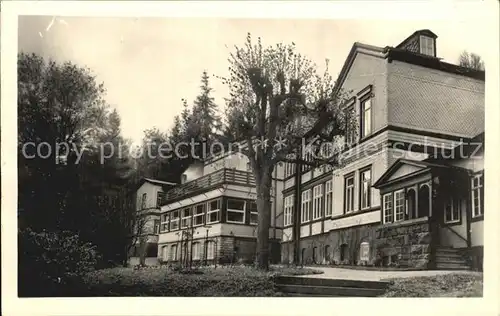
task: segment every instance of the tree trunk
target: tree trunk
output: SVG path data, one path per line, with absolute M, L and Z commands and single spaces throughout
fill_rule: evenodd
M 140 262 L 140 266 L 145 266 L 146 264 L 146 237 L 140 237 L 140 241 L 139 250 L 140 251 L 139 256 Z
M 269 250 L 270 250 L 269 243 L 269 231 L 271 220 L 271 196 L 270 192 L 271 186 L 271 177 L 266 174 L 259 178 L 256 186 L 257 192 L 258 225 L 257 236 L 257 268 L 263 270 L 269 270 L 269 261 L 270 257 Z

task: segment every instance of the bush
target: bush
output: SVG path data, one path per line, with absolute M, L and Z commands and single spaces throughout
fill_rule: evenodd
M 81 242 L 78 236 L 71 232 L 66 231 L 58 233 L 43 231 L 38 233 L 28 229 L 20 232 L 18 236 L 19 244 L 19 257 L 18 286 L 19 296 L 51 296 L 68 295 L 70 291 L 75 291 L 78 286 L 82 284 L 81 280 L 86 273 L 94 270 L 98 260 L 98 255 L 93 245 Z
M 169 269 L 148 269 L 137 270 L 121 268 L 97 270 L 88 274 L 85 281 L 88 285 L 88 296 L 186 296 L 190 297 L 197 296 L 255 297 L 277 296 L 282 295 L 276 290 L 275 277 L 281 275 L 297 275 L 323 273 L 321 271 L 302 268 L 273 268 L 269 271 L 260 271 L 251 267 L 229 267 L 221 269 L 207 268 L 196 269 L 188 272 Z

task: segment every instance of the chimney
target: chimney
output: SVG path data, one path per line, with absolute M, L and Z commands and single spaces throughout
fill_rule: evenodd
M 395 47 L 397 48 L 409 51 L 414 53 L 428 56 L 432 57 L 436 57 L 436 43 L 437 35 L 427 29 L 419 30 L 415 32 L 398 45 Z

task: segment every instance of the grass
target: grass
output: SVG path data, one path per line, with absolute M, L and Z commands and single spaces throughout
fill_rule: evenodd
M 296 267 L 274 267 L 269 271 L 265 272 L 249 267 L 223 267 L 218 269 L 208 268 L 200 268 L 197 273 L 188 274 L 166 269 L 145 269 L 135 270 L 131 268 L 118 268 L 99 270 L 88 274 L 85 278 L 85 291 L 78 296 L 262 296 L 282 296 L 275 288 L 274 277 L 281 275 L 293 275 L 316 274 L 323 273 L 318 270 Z
M 385 297 L 483 297 L 483 277 L 482 273 L 469 272 L 471 273 L 456 273 L 433 276 L 391 279 L 393 283 L 385 294 Z

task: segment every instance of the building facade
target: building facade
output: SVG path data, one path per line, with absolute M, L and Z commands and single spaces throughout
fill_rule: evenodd
M 189 262 L 193 264 L 251 262 L 255 259 L 258 214 L 256 200 L 255 181 L 246 156 L 234 152 L 230 152 L 190 166 L 182 175 L 182 183 L 166 192 L 162 201 L 158 242 L 158 258 L 162 263 Z M 279 167 L 274 170 L 272 195 L 271 222 L 269 233 L 270 242 L 271 262 L 278 263 L 280 259 L 280 245 L 283 223 L 282 212 L 283 168 Z
M 145 257 L 145 265 L 152 265 L 157 264 L 158 235 L 160 231 L 160 214 L 161 200 L 163 193 L 178 184 L 170 182 L 147 178 L 142 178 L 136 186 L 135 195 L 135 209 L 138 215 L 135 224 L 134 232 L 137 236 L 135 239 L 135 245 L 132 247 L 129 260 L 129 264 L 136 265 L 140 263 L 140 257 L 142 253 Z
M 436 174 L 441 174 L 442 181 L 466 183 L 475 179 L 477 172 L 482 174 L 480 163 L 471 168 L 470 157 L 452 160 L 463 167 L 444 166 L 444 162 L 428 161 L 456 151 L 460 143 L 468 143 L 484 131 L 484 72 L 470 70 L 444 62 L 437 58 L 436 47 L 437 36 L 429 30 L 421 30 L 414 33 L 396 47 L 379 47 L 358 43 L 354 44 L 339 75 L 335 89 L 349 92 L 350 98 L 343 108 L 357 116 L 357 130 L 347 132 L 343 140 L 345 148 L 340 155 L 340 165 L 333 170 L 323 167 L 313 169 L 298 165 L 285 165 L 283 198 L 284 210 L 284 226 L 282 244 L 282 260 L 286 262 L 298 258 L 305 264 L 383 265 L 416 268 L 435 268 L 439 249 L 452 253 L 448 248 L 470 249 L 482 246 L 482 215 L 471 221 L 444 222 L 438 219 L 449 213 L 450 206 L 440 200 L 434 204 Z M 468 218 L 474 209 L 473 189 L 485 182 L 471 182 L 472 187 L 462 192 L 461 209 Z M 471 225 L 474 237 L 468 238 L 463 225 Z M 395 186 L 393 181 L 401 177 L 402 183 Z M 451 227 L 459 236 L 446 227 Z

